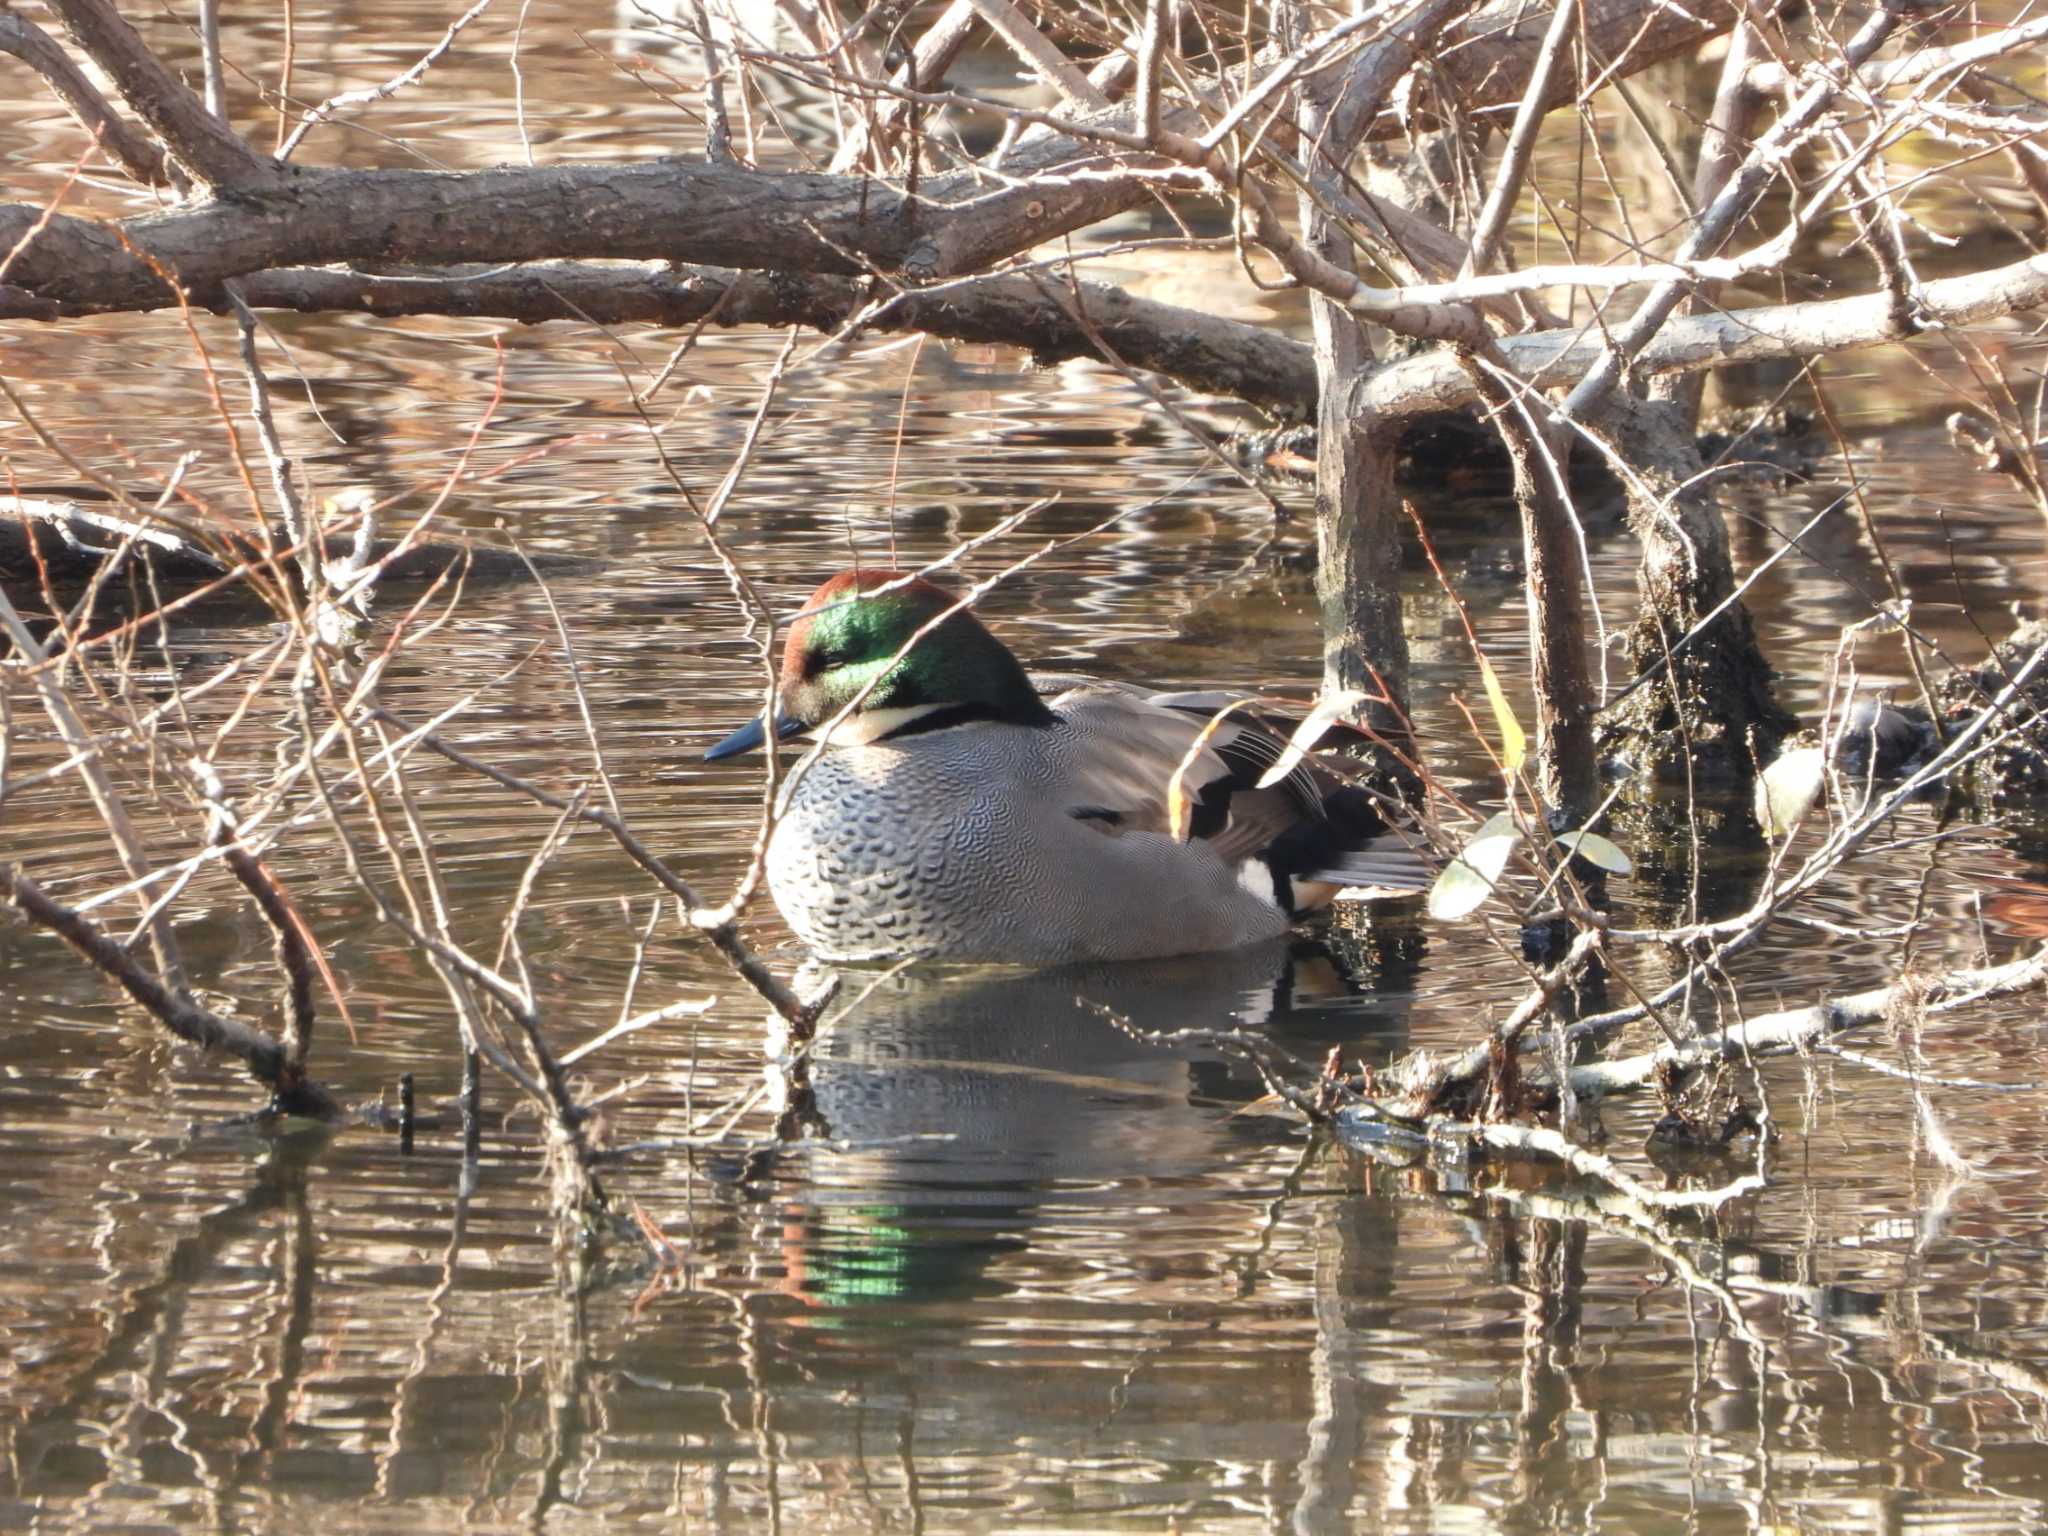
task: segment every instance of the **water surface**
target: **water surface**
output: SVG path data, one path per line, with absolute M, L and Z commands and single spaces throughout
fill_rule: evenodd
M 171 1045 L 46 938 L 0 922 L 0 1523 L 36 1529 L 592 1529 L 621 1521 L 782 1530 L 2035 1531 L 2048 1501 L 2042 1094 L 1936 1090 L 1930 1102 L 1968 1172 L 1935 1159 L 1910 1084 L 1833 1061 L 1775 1063 L 1765 1074 L 1782 1139 L 1772 1189 L 1661 1251 L 1628 1226 L 1563 1209 L 1544 1174 L 1388 1168 L 1314 1138 L 1266 1104 L 1257 1076 L 1211 1047 L 1150 1044 L 1112 1026 L 1252 1030 L 1312 1068 L 1464 1043 L 1524 985 L 1505 934 L 1403 914 L 1350 916 L 1284 944 L 1165 965 L 890 977 L 826 1037 L 815 1076 L 827 1141 L 749 1156 L 647 1152 L 609 1175 L 680 1247 L 684 1268 L 664 1284 L 622 1268 L 573 1296 L 557 1285 L 534 1122 L 494 1083 L 479 1186 L 461 1200 L 453 1132 L 271 1136 L 233 1127 L 253 1095 L 236 1072 Z M 1319 669 L 1304 527 L 1283 524 L 1110 370 L 879 337 L 819 357 L 810 338 L 724 531 L 783 612 L 849 557 L 926 561 L 1043 496 L 1052 504 L 970 562 L 977 574 L 1126 514 L 1006 583 L 984 612 L 1027 659 L 1146 681 L 1311 690 Z M 759 795 L 752 768 L 698 757 L 755 706 L 759 669 L 736 604 L 621 393 L 619 363 L 644 380 L 681 338 L 555 326 L 278 319 L 305 383 L 280 401 L 286 432 L 323 492 L 361 483 L 425 506 L 480 418 L 491 415 L 448 525 L 587 560 L 554 582 L 624 807 L 641 834 L 716 893 L 742 868 Z M 731 1107 L 736 1141 L 767 1134 L 762 1009 L 700 948 L 664 927 L 639 961 L 651 892 L 589 833 L 550 866 L 520 932 L 562 1045 L 610 1024 L 637 968 L 636 1007 L 715 994 L 710 1012 L 608 1047 L 583 1078 L 617 1146 L 674 1137 Z M 1879 527 L 1929 630 L 1961 659 L 2045 586 L 2040 524 L 2000 483 L 1964 472 L 1938 430 L 1943 398 L 1894 356 L 1842 359 L 1828 373 Z M 168 316 L 6 330 L 0 360 L 44 422 L 105 474 L 145 483 L 197 446 L 193 483 L 225 507 L 238 495 L 185 330 Z M 387 701 L 419 719 L 483 689 L 451 733 L 492 762 L 567 788 L 592 771 L 574 692 L 535 589 L 472 590 L 452 623 L 398 668 Z M 314 1066 L 350 1098 L 394 1097 L 402 1073 L 440 1110 L 457 1087 L 453 1023 L 437 983 L 373 916 L 316 827 L 273 854 L 347 988 L 358 1034 L 323 1018 Z M 2040 841 L 1999 831 L 1871 856 L 1815 908 L 1851 925 L 1902 918 L 1932 863 L 1925 966 L 2004 956 L 2048 932 Z M 609 64 L 629 43 L 534 16 L 525 35 L 536 148 L 550 158 L 664 148 L 668 118 Z M 1826 660 L 1883 581 L 1867 532 L 1845 517 L 1757 585 L 1751 603 L 1792 705 L 1812 713 Z M 415 778 L 469 937 L 486 946 L 552 816 L 468 777 L 422 764 Z M 700 492 L 735 452 L 780 337 L 707 335 L 660 399 L 664 447 Z M 1439 549 L 1503 675 L 1527 673 L 1510 505 L 1469 484 L 1423 497 Z M 1456 613 L 1419 564 L 1409 578 L 1418 716 L 1436 771 L 1483 802 L 1497 791 L 1455 700 L 1481 697 Z M 503 98 L 511 19 L 384 125 L 465 164 L 518 153 Z M 180 935 L 212 1002 L 265 1019 L 274 985 L 267 932 L 211 872 L 179 904 Z M 1895 960 L 1888 943 L 1788 934 L 1742 957 L 1736 973 L 1752 1010 L 1878 981 Z M 79 792 L 26 791 L 0 811 L 5 851 L 75 897 L 113 879 Z M 2023 997 L 1929 1027 L 1927 1070 L 2022 1084 L 2047 1077 L 2039 999 Z M 1839 490 L 1840 465 L 1812 487 L 1755 479 L 1730 488 L 1738 557 L 1753 565 Z M 269 637 L 246 613 L 207 611 L 135 663 L 152 687 L 198 678 Z M 23 98 L 9 174 L 46 188 L 73 155 L 62 118 Z M 1594 524 L 1596 580 L 1611 628 L 1633 614 L 1632 552 L 1611 518 Z M 1650 846 L 1624 905 L 1667 915 L 1675 850 Z M 251 783 L 289 724 L 258 712 L 230 763 Z M 1708 908 L 1742 899 L 1754 859 L 1720 855 L 1701 882 Z M 1637 1167 L 1652 1105 L 1609 1109 L 1612 1150 Z M 163 849 L 189 851 L 197 826 L 139 793 Z M 1858 651 L 1865 678 L 1905 683 L 1896 641 Z M 753 936 L 786 969 L 801 959 L 764 903 Z M 14 433 L 8 451 L 24 482 L 65 478 Z M 390 62 L 409 58 L 440 23 L 391 23 Z M 16 775 L 45 764 L 23 700 Z M 329 68 L 341 45 L 316 27 L 299 67 Z M 232 337 L 200 321 L 216 361 Z

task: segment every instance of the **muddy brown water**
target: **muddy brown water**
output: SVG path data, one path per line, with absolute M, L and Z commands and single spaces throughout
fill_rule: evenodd
M 2048 1224 L 2041 1091 L 1932 1090 L 1932 1127 L 1905 1082 L 1840 1062 L 1778 1063 L 1765 1074 L 1781 1139 L 1773 1185 L 1683 1248 L 1690 1271 L 1620 1224 L 1558 1213 L 1550 1180 L 1513 1169 L 1466 1178 L 1378 1165 L 1262 1112 L 1257 1080 L 1207 1050 L 1146 1046 L 1106 1026 L 1093 1003 L 1156 1027 L 1247 1025 L 1309 1065 L 1463 1043 L 1522 983 L 1480 924 L 1348 920 L 1242 954 L 1071 973 L 910 975 L 883 983 L 825 1043 L 816 1080 L 831 1143 L 753 1160 L 650 1153 L 612 1176 L 684 1250 L 684 1277 L 653 1291 L 619 1273 L 570 1298 L 556 1286 L 533 1122 L 494 1084 L 479 1185 L 460 1202 L 454 1136 L 264 1136 L 230 1126 L 251 1096 L 235 1072 L 168 1044 L 44 937 L 0 925 L 0 1529 L 596 1530 L 614 1522 L 741 1530 L 2037 1531 L 2048 1518 Z M 1114 373 L 1086 365 L 1034 372 L 1012 353 L 873 340 L 796 373 L 726 531 L 785 611 L 849 553 L 927 560 L 1040 496 L 1056 502 L 989 550 L 981 569 L 1155 499 L 1104 534 L 1046 557 L 989 600 L 986 613 L 1026 657 L 1139 680 L 1308 689 L 1318 670 L 1304 530 L 1283 528 Z M 318 484 L 429 494 L 504 381 L 451 524 L 591 561 L 556 584 L 624 805 L 640 832 L 716 891 L 740 870 L 758 795 L 751 769 L 698 758 L 751 708 L 756 679 L 733 604 L 619 394 L 616 339 L 570 327 L 278 320 L 307 385 L 285 396 L 285 428 Z M 1878 526 L 1927 627 L 1958 657 L 2048 586 L 2040 524 L 2003 486 L 1963 469 L 1940 436 L 1941 389 L 1893 356 L 1829 369 Z M 196 485 L 233 499 L 190 342 L 172 318 L 0 331 L 0 364 L 49 426 L 109 475 L 156 475 L 197 447 Z M 392 1096 L 401 1073 L 439 1110 L 457 1085 L 450 1017 L 432 976 L 374 923 L 329 846 L 308 832 L 276 855 L 347 988 L 358 1037 L 325 1017 L 313 1061 L 349 1097 Z M 589 773 L 572 687 L 552 656 L 495 681 L 549 630 L 538 593 L 480 589 L 392 681 L 390 702 L 421 718 L 484 686 L 455 733 L 477 753 L 562 786 Z M 761 1008 L 671 927 L 648 950 L 636 1006 L 715 995 L 710 1012 L 607 1048 L 587 1074 L 619 1143 L 671 1136 L 760 1082 Z M 1905 917 L 1931 864 L 1923 965 L 2001 957 L 2048 934 L 2042 840 L 2015 828 L 1873 853 L 1824 893 L 1815 914 L 1852 926 Z M 521 932 L 563 1044 L 616 1018 L 650 894 L 590 835 L 552 866 Z M 1843 516 L 1757 586 L 1751 603 L 1792 705 L 1812 713 L 1822 665 L 1883 582 L 1867 534 Z M 418 784 L 469 932 L 487 942 L 550 818 L 456 774 L 422 768 Z M 627 153 L 660 141 L 657 111 L 556 20 L 526 37 L 538 147 L 550 155 Z M 708 336 L 668 390 L 663 442 L 686 476 L 708 487 L 737 446 L 780 338 Z M 1503 674 L 1526 672 L 1510 506 L 1481 488 L 1425 497 L 1440 549 Z M 1418 712 L 1438 773 L 1486 798 L 1490 772 L 1454 701 L 1480 699 L 1463 631 L 1421 568 L 1409 583 Z M 273 977 L 263 928 L 210 876 L 179 904 L 180 934 L 212 1000 L 264 1018 Z M 2040 998 L 2017 998 L 1929 1025 L 1928 1072 L 2030 1085 L 2048 1080 Z M 506 155 L 508 15 L 479 58 L 451 62 L 436 97 L 387 120 L 431 144 Z M 1745 1006 L 1762 1009 L 1881 979 L 1889 945 L 1787 931 L 1738 963 Z M 0 808 L 0 846 L 76 898 L 109 879 L 82 793 L 30 790 Z M 242 615 L 202 612 L 136 663 L 152 687 L 201 676 L 268 637 Z M 1737 553 L 1749 567 L 1840 489 L 1734 485 Z M 45 190 L 74 154 L 56 110 L 20 96 L 8 175 Z M 1592 561 L 1610 627 L 1633 612 L 1629 545 L 1596 519 Z M 1634 912 L 1666 912 L 1679 848 L 1635 846 L 1644 874 L 1617 893 Z M 1743 898 L 1755 860 L 1716 852 L 1701 883 L 1708 909 Z M 1606 1123 L 1633 1167 L 1653 1110 L 1620 1103 Z M 1896 646 L 1876 638 L 1858 652 L 1866 679 L 1903 684 Z M 8 452 L 24 481 L 64 478 L 9 425 Z M 887 515 L 897 402 L 914 367 L 893 518 Z M 17 697 L 18 775 L 49 761 Z M 779 964 L 801 960 L 765 905 L 754 932 Z M 657 367 L 677 337 L 633 333 L 631 366 Z M 246 726 L 250 763 L 283 739 L 279 721 Z M 1904 1060 L 1881 1030 L 1861 1047 Z

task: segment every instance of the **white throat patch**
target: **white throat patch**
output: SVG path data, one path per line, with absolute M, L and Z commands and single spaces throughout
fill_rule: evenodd
M 824 739 L 828 745 L 836 747 L 870 744 L 946 706 L 933 703 L 859 711 L 832 729 Z M 812 739 L 819 739 L 814 732 Z

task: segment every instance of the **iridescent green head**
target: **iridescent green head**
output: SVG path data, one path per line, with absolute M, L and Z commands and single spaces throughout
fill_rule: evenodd
M 985 719 L 1040 726 L 1051 718 L 1017 659 L 967 608 L 948 614 L 959 599 L 931 582 L 888 570 L 852 569 L 833 577 L 813 593 L 789 631 L 780 680 L 779 737 L 802 733 L 824 724 L 858 698 L 847 740 L 873 740 L 899 731 Z M 716 759 L 760 745 L 767 735 L 758 720 L 719 743 L 706 757 Z

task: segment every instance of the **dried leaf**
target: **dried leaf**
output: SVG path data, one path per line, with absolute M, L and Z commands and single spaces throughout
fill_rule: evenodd
M 1826 759 L 1820 748 L 1803 748 L 1781 754 L 1761 773 L 1755 791 L 1756 819 L 1772 839 L 1781 839 L 1789 835 L 1818 799 L 1826 779 Z
M 1580 831 L 1559 836 L 1554 840 L 1565 850 L 1568 857 L 1579 857 L 1601 869 L 1619 875 L 1628 875 L 1632 870 L 1631 861 L 1623 850 L 1610 840 L 1596 833 Z
M 1257 782 L 1257 788 L 1264 789 L 1279 783 L 1290 776 L 1336 720 L 1349 718 L 1369 696 L 1359 690 L 1340 690 L 1321 699 L 1311 713 L 1298 724 L 1292 733 L 1282 754 Z
M 1213 715 L 1194 739 L 1171 775 L 1167 787 L 1167 801 L 1169 832 L 1175 842 L 1187 842 L 1192 817 L 1192 802 L 1186 792 L 1185 776 L 1189 768 L 1207 747 L 1217 730 L 1231 713 L 1254 702 L 1250 699 L 1235 700 Z
M 1503 811 L 1486 821 L 1438 877 L 1430 892 L 1426 908 L 1432 918 L 1454 922 L 1477 910 L 1494 892 L 1520 835 L 1511 813 Z
M 1479 659 L 1482 682 L 1501 734 L 1503 767 L 1509 775 L 1515 773 L 1525 758 L 1527 747 L 1526 736 L 1513 711 L 1490 661 L 1482 654 Z

